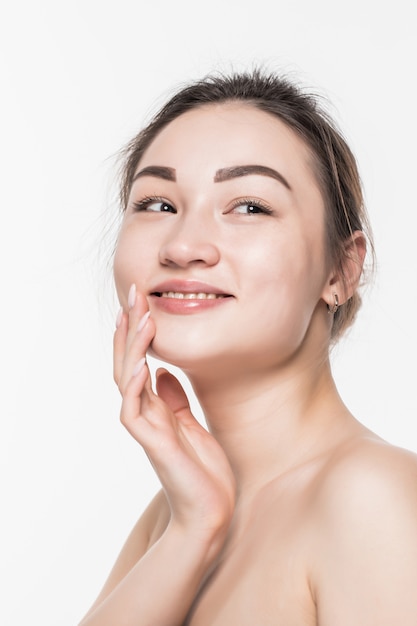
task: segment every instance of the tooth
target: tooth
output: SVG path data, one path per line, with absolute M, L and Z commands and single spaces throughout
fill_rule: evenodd
M 190 293 L 168 291 L 166 292 L 161 292 L 161 296 L 163 297 L 175 299 L 215 299 L 225 297 L 221 294 L 209 293 L 202 292 Z

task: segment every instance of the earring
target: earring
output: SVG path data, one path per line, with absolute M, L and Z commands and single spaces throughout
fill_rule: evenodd
M 335 315 L 339 307 L 339 301 L 338 296 L 335 292 L 334 297 L 334 304 L 331 306 L 328 304 L 327 303 L 328 313 L 331 314 Z

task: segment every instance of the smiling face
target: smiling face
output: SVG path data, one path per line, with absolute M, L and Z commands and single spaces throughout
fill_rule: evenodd
M 120 302 L 126 309 L 129 287 L 133 283 L 147 296 L 157 331 L 151 348 L 155 356 L 191 371 L 202 362 L 227 367 L 276 367 L 300 352 L 300 347 L 308 344 L 310 351 L 327 344 L 330 330 L 323 297 L 328 294 L 330 273 L 325 248 L 324 203 L 311 164 L 311 154 L 301 139 L 280 120 L 247 104 L 228 103 L 201 107 L 181 115 L 162 130 L 147 149 L 138 165 L 118 240 L 114 263 L 114 274 Z

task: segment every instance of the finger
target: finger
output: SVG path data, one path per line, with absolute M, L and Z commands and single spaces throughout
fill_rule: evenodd
M 136 370 L 125 390 L 123 397 L 120 415 L 120 421 L 135 438 L 141 443 L 138 438 L 138 420 L 141 416 L 142 408 L 142 397 L 143 393 L 148 393 L 150 377 L 148 367 L 144 358 L 136 365 Z
M 153 338 L 155 336 L 156 328 L 153 320 L 148 317 L 144 320 L 144 327 L 138 326 L 133 337 L 131 339 L 130 346 L 126 347 L 119 384 L 119 389 L 123 394 L 135 372 L 136 364 L 146 357 L 146 353 Z
M 133 375 L 126 388 L 123 398 L 120 418 L 122 422 L 132 435 L 145 447 L 145 442 L 139 434 L 139 430 L 142 434 L 145 428 L 143 422 L 147 423 L 147 433 L 153 432 L 154 439 L 157 432 L 163 425 L 168 426 L 167 418 L 169 411 L 162 400 L 155 394 L 152 388 L 152 383 L 148 365 L 145 359 L 141 359 L 135 367 Z
M 126 351 L 128 351 L 136 335 L 137 331 L 141 329 L 145 324 L 146 318 L 149 314 L 149 306 L 146 297 L 140 292 L 136 291 L 136 288 L 133 284 L 129 292 L 128 327 L 128 332 L 126 344 Z
M 121 308 L 116 319 L 116 329 L 113 344 L 113 352 L 114 356 L 113 363 L 113 374 L 115 382 L 119 385 L 122 374 L 124 360 L 128 346 L 128 335 L 130 329 L 130 336 L 134 335 L 134 328 L 138 326 L 138 321 L 146 309 L 147 305 L 144 300 L 138 297 L 136 285 L 132 283 L 127 298 L 127 305 L 126 309 Z
M 156 371 L 156 387 L 158 396 L 166 403 L 174 414 L 178 415 L 184 412 L 190 413 L 190 405 L 186 394 L 181 384 L 178 379 L 165 369 L 161 368 Z
M 121 308 L 118 315 L 117 324 L 113 339 L 113 376 L 116 383 L 118 386 L 122 374 L 126 348 L 126 342 L 128 327 L 128 316 Z

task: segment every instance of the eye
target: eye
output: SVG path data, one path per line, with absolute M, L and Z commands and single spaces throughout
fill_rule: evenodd
M 236 200 L 233 204 L 231 212 L 235 214 L 253 215 L 258 214 L 264 214 L 271 215 L 273 210 L 261 201 L 248 198 L 245 199 Z
M 156 197 L 146 197 L 139 201 L 132 204 L 134 212 L 158 212 L 177 213 L 176 209 L 172 205 L 162 198 Z

